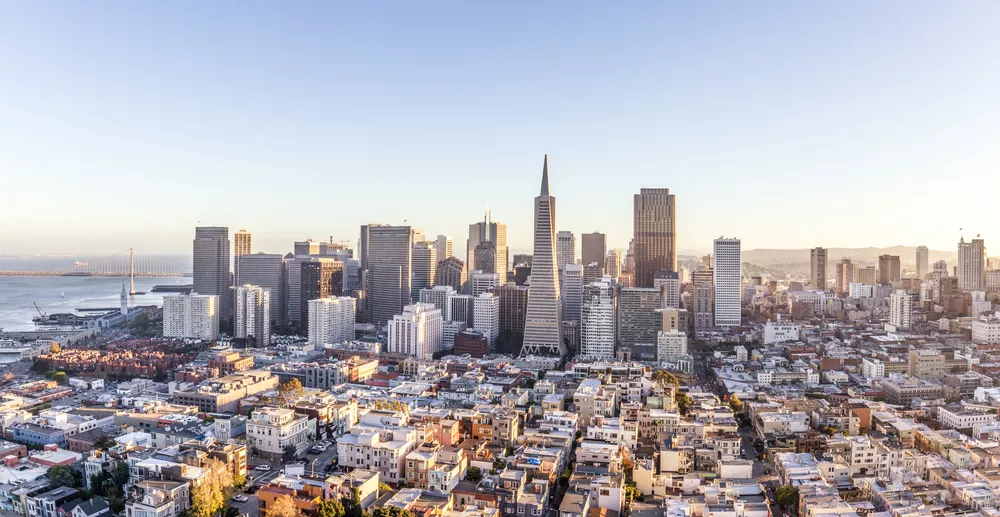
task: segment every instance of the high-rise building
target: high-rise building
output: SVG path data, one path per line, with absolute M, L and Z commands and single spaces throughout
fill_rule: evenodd
M 439 262 L 453 256 L 453 242 L 451 237 L 446 235 L 438 235 L 434 243 L 434 247 L 436 251 L 437 259 Z
M 219 295 L 192 294 L 172 294 L 163 296 L 163 337 L 208 340 L 218 339 L 219 334 Z
M 385 325 L 394 315 L 398 314 L 411 303 L 413 231 L 410 226 L 383 226 L 367 225 L 368 241 L 367 259 L 369 284 L 366 298 L 372 320 L 376 325 Z
M 562 272 L 562 295 L 563 321 L 575 321 L 580 322 L 582 317 L 583 289 L 585 285 L 590 285 L 585 283 L 583 273 L 583 266 L 575 264 L 567 264 Z
M 601 264 L 596 262 L 582 264 L 583 272 L 583 281 L 585 285 L 587 285 L 602 278 L 602 271 L 603 269 Z
M 828 287 L 827 282 L 827 272 L 828 268 L 827 257 L 827 249 L 821 247 L 817 247 L 810 250 L 810 282 L 813 289 L 825 291 Z
M 480 271 L 474 271 L 470 280 L 472 296 L 477 297 L 483 293 L 500 286 L 499 275 L 495 273 L 488 273 Z
M 581 329 L 580 356 L 595 359 L 613 359 L 615 355 L 616 313 L 616 303 L 614 287 L 608 279 L 603 279 L 589 285 L 584 288 Z
M 437 264 L 439 260 L 434 242 L 426 241 L 422 242 L 415 242 L 413 246 L 412 257 L 412 268 L 411 299 L 419 299 L 419 294 L 421 289 L 432 287 L 435 281 Z
M 307 305 L 308 313 L 308 335 L 309 343 L 317 347 L 322 347 L 323 345 L 347 342 L 353 340 L 355 336 L 356 308 L 356 300 L 350 297 L 332 296 L 318 299 L 309 300 Z
M 520 286 L 512 283 L 509 283 L 494 290 L 494 293 L 498 296 L 500 304 L 500 332 L 506 332 L 518 336 L 517 341 L 519 342 L 524 331 L 525 319 L 527 304 L 528 288 L 524 286 Z
M 480 332 L 475 330 L 464 330 L 456 333 L 454 337 L 454 348 L 452 353 L 456 355 L 463 355 L 467 354 L 474 358 L 481 358 L 488 353 L 489 347 L 488 338 Z
M 362 283 L 362 271 L 360 265 L 360 260 L 356 258 L 349 258 L 343 261 L 344 265 L 344 294 L 350 296 L 356 296 L 359 291 L 363 288 Z
M 655 188 L 643 188 L 634 197 L 634 219 L 632 249 L 635 267 L 632 271 L 633 285 L 640 287 L 652 287 L 655 275 L 662 271 L 677 271 L 675 196 L 669 193 L 669 189 Z
M 443 321 L 440 311 L 431 304 L 416 303 L 403 308 L 402 313 L 394 315 L 388 322 L 388 352 L 409 355 L 418 359 L 431 360 L 434 354 L 442 350 L 442 329 Z
M 293 243 L 293 253 L 297 256 L 317 256 L 321 254 L 320 248 L 321 244 L 320 242 L 312 239 L 308 239 L 305 241 L 297 241 Z
M 958 265 L 957 270 L 958 286 L 961 291 L 965 292 L 985 290 L 986 250 L 983 239 L 973 239 L 966 243 L 963 236 L 958 245 Z
M 238 279 L 240 275 L 239 270 L 240 264 L 239 257 L 250 254 L 252 249 L 251 242 L 251 233 L 242 229 L 234 234 L 233 260 L 234 278 Z M 242 285 L 237 282 L 236 285 Z
M 474 323 L 474 298 L 470 295 L 456 295 L 451 297 L 451 308 L 450 321 L 457 322 L 464 322 L 467 327 L 473 327 Z
M 257 346 L 267 347 L 270 343 L 271 325 L 271 289 L 264 287 L 247 284 L 235 287 L 235 302 L 234 337 L 244 339 L 253 340 Z
M 909 330 L 911 323 L 911 315 L 913 295 L 902 289 L 896 289 L 889 297 L 889 323 L 897 328 L 897 330 Z
M 603 270 L 606 253 L 607 255 L 606 239 L 606 235 L 598 232 L 594 232 L 581 235 L 581 260 L 582 264 L 595 263 L 601 264 Z
M 220 321 L 227 322 L 232 312 L 230 281 L 230 241 L 227 227 L 196 227 L 193 245 L 193 292 L 202 295 L 214 295 L 219 297 L 218 304 L 218 317 Z
M 691 310 L 694 321 L 694 326 L 695 332 L 699 334 L 709 332 L 714 328 L 714 273 L 711 267 L 705 267 L 703 266 L 692 273 L 692 305 Z
M 714 241 L 713 250 L 713 274 L 715 325 L 719 327 L 732 327 L 741 325 L 741 244 L 739 239 L 733 238 L 719 238 Z
M 487 337 L 488 343 L 491 346 L 495 344 L 500 332 L 500 299 L 492 293 L 488 292 L 484 292 L 474 297 L 473 302 L 473 310 L 474 330 L 482 333 Z
M 638 354 L 637 345 L 652 346 L 656 344 L 655 320 L 656 310 L 662 308 L 660 290 L 652 287 L 633 287 L 620 289 L 617 302 L 618 320 L 618 343 L 621 348 L 633 350 L 633 358 L 637 358 Z
M 896 255 L 891 255 L 885 254 L 879 256 L 878 263 L 878 283 L 881 285 L 889 285 L 893 282 L 901 281 L 901 274 L 900 257 Z
M 300 312 L 299 322 L 307 325 L 308 321 L 309 300 L 341 295 L 343 291 L 343 263 L 331 258 L 311 258 L 303 261 L 300 265 L 300 298 L 299 302 Z
M 270 315 L 273 324 L 285 324 L 287 320 L 285 312 L 285 298 L 287 294 L 285 290 L 285 264 L 280 254 L 255 253 L 240 256 L 236 259 L 238 275 L 236 279 L 236 285 L 243 285 L 248 284 L 270 289 L 270 302 L 271 306 Z
M 660 292 L 662 308 L 670 308 L 679 309 L 681 298 L 681 284 L 680 275 L 676 272 L 670 271 L 666 271 L 657 274 L 654 280 L 654 288 Z
M 567 349 L 562 337 L 561 300 L 557 273 L 555 252 L 556 245 L 555 238 L 556 216 L 555 198 L 550 195 L 546 155 L 543 167 L 540 194 L 534 199 L 534 236 L 531 279 L 530 283 L 522 354 L 554 355 L 565 356 Z
M 491 212 L 486 210 L 483 221 L 471 224 L 469 230 L 469 237 L 467 241 L 466 260 L 467 267 L 471 270 L 476 269 L 495 272 L 500 275 L 501 284 L 505 284 L 507 280 L 508 262 L 507 229 L 505 224 L 491 221 Z M 488 268 L 476 263 L 475 256 L 475 250 L 481 243 L 488 243 L 494 250 L 493 256 L 495 263 Z
M 944 260 L 939 260 L 934 263 L 934 272 L 937 273 L 939 278 L 945 278 L 949 276 L 947 262 Z
M 435 286 L 430 289 L 422 289 L 419 294 L 419 299 L 420 303 L 428 303 L 432 304 L 441 311 L 442 317 L 447 321 L 451 321 L 451 315 L 452 299 L 457 293 L 455 289 L 450 286 Z
M 657 345 L 656 360 L 660 362 L 672 362 L 688 355 L 687 348 L 687 334 L 678 330 L 666 330 L 657 333 Z
M 496 269 L 498 265 L 497 260 L 497 250 L 489 240 L 478 244 L 473 252 L 473 271 L 480 271 L 490 273 L 496 273 Z
M 604 274 L 612 279 L 617 280 L 623 268 L 623 254 L 621 250 L 613 249 L 608 251 L 604 261 Z
M 576 248 L 575 235 L 569 231 L 559 231 L 556 235 L 556 267 L 561 274 L 566 264 L 576 264 Z
M 856 272 L 857 268 L 852 262 L 850 258 L 842 258 L 836 265 L 836 290 L 838 294 L 843 294 L 848 293 L 849 287 L 850 284 L 855 282 Z
M 436 272 L 435 285 L 440 286 L 445 285 L 450 286 L 458 292 L 464 292 L 466 288 L 468 272 L 465 263 L 461 260 L 455 257 L 449 257 L 438 263 Z
M 930 272 L 929 263 L 929 249 L 925 246 L 918 246 L 916 249 L 916 274 L 918 279 L 922 279 Z
M 874 264 L 859 264 L 855 271 L 855 283 L 870 285 L 876 285 L 878 282 L 878 270 Z

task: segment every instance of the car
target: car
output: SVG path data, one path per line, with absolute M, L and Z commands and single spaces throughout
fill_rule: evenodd
M 269 471 L 271 470 L 271 466 L 267 464 L 263 464 L 256 467 L 255 466 L 255 470 L 262 471 Z
M 237 502 L 244 503 L 248 501 L 250 499 L 246 496 L 241 494 L 233 497 L 233 500 Z
M 324 472 L 330 473 L 328 472 L 330 472 L 336 468 L 335 465 L 331 464 L 329 464 L 324 467 Z
M 246 494 L 247 493 L 252 494 L 256 493 L 259 489 L 259 486 L 253 485 L 252 485 L 245 489 Z

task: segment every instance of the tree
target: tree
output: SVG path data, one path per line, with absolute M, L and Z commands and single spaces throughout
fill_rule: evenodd
M 736 395 L 732 395 L 729 400 L 729 405 L 731 409 L 732 409 L 734 413 L 741 413 L 743 409 L 743 402 Z
M 221 517 L 238 517 L 241 515 L 240 510 L 232 506 L 228 506 L 224 508 Z
M 277 401 L 281 406 L 286 407 L 305 394 L 305 390 L 299 380 L 294 378 L 279 385 L 277 389 L 278 394 Z
M 481 471 L 478 467 L 470 466 L 467 470 L 466 479 L 470 481 L 477 482 L 482 480 L 483 476 Z
M 64 465 L 56 465 L 49 468 L 48 473 L 48 477 L 51 484 L 51 488 L 68 487 L 73 488 L 77 488 L 79 485 L 77 478 L 69 467 Z
M 346 517 L 364 517 L 365 512 L 362 507 L 361 503 L 360 492 L 357 488 L 351 488 L 351 496 L 342 500 L 344 507 Z
M 798 507 L 799 493 L 797 488 L 789 486 L 780 486 L 775 492 L 775 501 L 780 505 L 787 508 Z
M 651 379 L 652 381 L 661 385 L 665 387 L 672 384 L 675 388 L 679 386 L 679 381 L 676 376 L 669 372 L 665 370 L 657 370 L 652 373 Z
M 217 460 L 212 460 L 206 466 L 207 472 L 200 480 L 199 484 L 192 490 L 192 498 L 191 513 L 192 517 L 211 517 L 224 508 L 226 501 L 231 497 L 233 489 L 233 476 L 231 470 L 223 463 Z
M 334 499 L 324 499 L 317 508 L 316 517 L 345 517 L 345 508 L 339 499 L 332 498 Z
M 98 450 L 107 450 L 117 445 L 117 442 L 111 437 L 107 435 L 102 435 L 95 441 L 94 448 Z
M 380 495 L 389 492 L 393 491 L 392 490 L 391 486 L 383 482 L 379 482 L 378 487 L 378 491 Z M 476 468 L 474 467 L 469 467 L 472 468 Z
M 52 379 L 60 384 L 68 384 L 68 376 L 65 372 L 59 371 L 53 375 Z
M 291 496 L 286 494 L 274 500 L 274 502 L 266 510 L 269 517 L 296 517 L 299 513 Z
M 57 343 L 53 342 L 50 346 L 50 353 L 53 354 L 57 354 L 61 352 L 61 348 L 60 347 Z
M 295 446 L 291 444 L 287 444 L 282 450 L 282 458 L 284 462 L 289 462 L 295 459 L 297 454 L 297 450 Z
M 692 402 L 690 398 L 686 393 L 682 392 L 677 392 L 675 396 L 675 402 L 677 403 L 679 411 L 682 415 L 687 415 L 690 409 Z

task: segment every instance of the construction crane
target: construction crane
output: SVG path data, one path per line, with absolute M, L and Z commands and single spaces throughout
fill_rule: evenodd
M 32 302 L 37 312 L 38 312 L 39 316 L 35 321 L 44 321 L 46 317 L 46 315 L 40 308 L 37 304 L 35 301 Z

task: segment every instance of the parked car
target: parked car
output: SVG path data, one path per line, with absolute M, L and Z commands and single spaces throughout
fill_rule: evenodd
M 243 503 L 247 502 L 250 499 L 246 496 L 241 494 L 233 497 L 233 500 L 238 502 Z
M 262 471 L 269 471 L 271 470 L 271 466 L 267 464 L 262 464 L 255 467 L 255 470 Z

